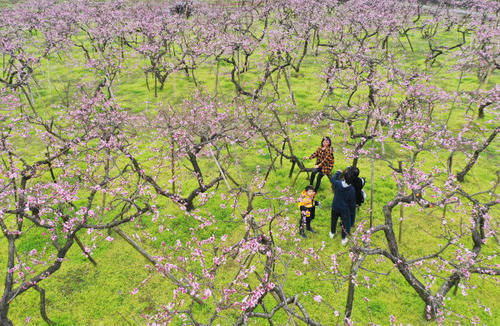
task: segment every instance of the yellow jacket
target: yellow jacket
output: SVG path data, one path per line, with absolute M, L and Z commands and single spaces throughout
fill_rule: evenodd
M 305 190 L 301 192 L 301 195 L 300 200 L 298 205 L 299 207 L 303 206 L 307 208 L 311 208 L 313 207 L 315 203 L 314 200 L 314 196 L 309 196 Z

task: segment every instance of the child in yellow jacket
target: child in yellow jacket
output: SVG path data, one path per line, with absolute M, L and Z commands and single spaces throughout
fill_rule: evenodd
M 315 216 L 315 207 L 319 204 L 314 198 L 316 193 L 314 190 L 313 186 L 309 185 L 305 189 L 301 194 L 300 200 L 298 205 L 301 213 L 301 217 L 299 222 L 299 226 L 300 234 L 303 238 L 307 238 L 304 230 L 304 226 L 309 231 L 313 233 L 317 232 L 311 228 L 311 222 Z

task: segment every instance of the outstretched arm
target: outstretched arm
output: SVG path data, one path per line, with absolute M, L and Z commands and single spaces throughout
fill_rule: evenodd
M 310 159 L 318 157 L 320 150 L 320 148 L 318 148 L 313 154 L 308 157 L 303 158 L 305 159 Z
M 331 180 L 332 184 L 337 181 L 339 181 L 339 179 L 341 172 L 339 169 L 332 177 Z

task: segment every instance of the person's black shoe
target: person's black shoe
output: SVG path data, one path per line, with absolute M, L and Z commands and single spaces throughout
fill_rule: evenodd
M 300 232 L 300 236 L 304 238 L 308 238 L 307 237 L 304 231 L 302 229 Z
M 307 227 L 307 231 L 308 231 L 312 233 L 317 233 L 317 231 L 313 229 L 311 228 L 313 227 L 309 227 L 308 229 Z

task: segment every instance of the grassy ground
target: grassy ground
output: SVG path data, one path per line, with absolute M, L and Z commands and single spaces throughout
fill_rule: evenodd
M 47 313 L 59 325 L 116 325 L 144 323 L 140 315 L 151 313 L 171 296 L 172 287 L 167 280 L 156 275 L 135 295 L 129 293 L 151 274 L 144 268 L 149 263 L 114 233 L 116 240 L 112 242 L 103 241 L 92 255 L 99 265 L 95 268 L 87 261 L 77 246 L 73 247 L 62 267 L 58 272 L 41 285 L 47 290 Z M 435 324 L 423 320 L 424 304 L 390 263 L 380 261 L 380 256 L 368 259 L 366 266 L 390 274 L 386 277 L 362 271 L 359 280 L 369 279 L 371 287 L 359 286 L 353 319 L 364 325 L 372 321 L 377 324 L 389 324 L 389 315 L 397 315 L 397 321 L 414 325 Z M 143 112 L 158 102 L 177 104 L 190 95 L 193 88 L 192 79 L 180 73 L 171 76 L 157 99 L 152 90 L 147 89 L 142 71 L 134 67 L 135 61 L 130 60 L 116 82 L 115 95 L 122 106 L 134 113 Z M 322 304 L 313 301 L 311 293 L 321 293 L 326 303 L 342 313 L 344 309 L 347 287 L 335 281 L 318 281 L 328 276 L 322 274 L 317 264 L 311 262 L 308 273 L 298 277 L 293 271 L 304 268 L 301 261 L 291 261 L 289 281 L 290 287 L 303 294 L 304 303 L 311 307 L 310 315 L 329 325 L 337 322 L 337 317 Z M 80 61 L 81 56 L 75 53 L 70 56 L 53 57 L 47 62 L 42 62 L 39 76 L 40 88 L 35 91 L 37 106 L 49 108 L 48 104 L 59 103 L 66 96 L 65 89 L 73 87 L 79 81 L 92 79 L 91 73 L 80 65 L 76 65 L 72 60 Z M 500 288 L 494 281 L 472 276 L 470 283 L 478 288 L 465 295 L 459 290 L 456 294 L 450 294 L 446 304 L 452 311 L 470 316 L 479 315 L 483 324 L 495 325 L 500 323 L 500 302 Z M 423 214 L 414 208 L 405 208 L 404 230 L 401 250 L 408 253 L 408 257 L 423 255 L 434 252 L 441 242 L 435 237 L 441 226 L 440 211 Z M 338 238 L 332 241 L 328 236 L 330 221 L 329 204 L 333 196 L 328 181 L 324 178 L 319 197 L 323 204 L 313 224 L 319 233 L 311 236 L 300 244 L 301 248 L 319 248 L 326 244 L 321 254 L 328 258 L 332 253 L 337 253 L 341 271 L 347 275 L 350 261 L 347 250 L 341 246 Z M 306 115 L 324 105 L 318 102 L 322 85 L 317 77 L 321 67 L 315 57 L 307 57 L 300 73 L 291 76 L 299 113 Z M 309 155 L 319 143 L 321 135 L 332 135 L 336 157 L 336 168 L 343 168 L 351 164 L 342 154 L 343 137 L 338 124 L 332 129 L 324 125 L 312 133 L 307 126 L 293 120 L 295 131 L 292 139 L 299 157 Z M 176 239 L 186 240 L 196 223 L 181 215 L 166 199 L 161 205 L 162 214 L 170 214 L 179 216 L 169 222 L 170 232 L 161 232 L 156 240 L 146 240 L 141 244 L 153 253 L 157 252 L 161 240 L 171 244 Z M 383 218 L 381 207 L 396 194 L 397 188 L 385 163 L 377 161 L 375 165 L 376 177 L 374 181 L 374 224 L 380 223 Z M 17 326 L 30 317 L 33 324 L 42 324 L 38 309 L 38 292 L 30 291 L 12 301 L 10 316 Z M 203 208 L 213 213 L 217 219 L 224 221 L 218 230 L 211 230 L 218 236 L 228 232 L 236 239 L 244 229 L 242 222 L 232 218 L 230 209 L 221 207 L 220 197 L 216 196 Z M 490 162 L 498 163 L 498 143 L 483 154 L 476 167 L 466 181 L 478 189 L 483 181 L 488 179 Z M 268 154 L 260 154 L 257 147 L 241 154 L 241 171 L 247 175 L 269 162 Z M 288 176 L 290 164 L 286 162 L 271 174 L 267 189 L 284 188 L 292 183 Z M 44 242 L 35 228 L 23 235 L 18 250 L 43 249 Z M 450 63 L 442 62 L 443 72 L 438 75 L 437 85 L 449 91 L 456 90 L 458 75 L 444 70 Z M 215 66 L 208 66 L 198 69 L 197 76 L 208 91 L 215 88 Z M 417 38 L 414 42 L 416 53 L 408 54 L 408 64 L 425 65 L 421 60 L 425 43 Z M 220 86 L 220 96 L 234 96 L 234 88 L 228 77 L 228 67 L 222 67 L 223 77 Z M 143 228 L 152 229 L 157 226 L 145 217 L 142 222 L 124 227 L 129 234 L 140 233 Z M 474 89 L 478 85 L 474 74 L 463 77 L 462 89 Z M 371 161 L 361 160 L 359 168 L 368 181 Z M 300 175 L 294 189 L 298 193 L 309 183 L 305 175 Z M 358 223 L 369 219 L 368 202 L 361 209 L 357 219 Z M 396 147 L 388 141 L 384 151 L 398 155 Z M 286 323 L 287 316 L 280 312 L 275 319 Z M 296 219 L 296 206 L 290 206 L 291 219 Z M 492 242 L 485 250 L 494 254 L 496 245 Z M 497 74 L 490 81 L 489 88 L 500 80 Z M 479 307 L 476 302 L 490 308 L 492 315 Z M 6 266 L 6 257 L 1 255 L 0 266 Z M 369 181 L 364 191 L 370 194 L 372 185 Z M 6 248 L 6 241 L 1 237 L 0 248 Z M 455 213 L 455 223 L 459 223 L 461 216 Z M 461 117 L 464 111 L 456 110 L 456 117 Z M 286 245 L 293 249 L 294 243 L 290 240 Z M 55 114 L 49 109 L 44 110 L 47 115 Z M 201 309 L 199 315 L 206 315 L 208 311 Z M 83 242 L 90 237 L 82 234 Z M 285 92 L 284 80 L 280 87 Z M 248 80 L 254 77 L 249 72 Z M 268 296 L 267 301 L 274 300 Z

